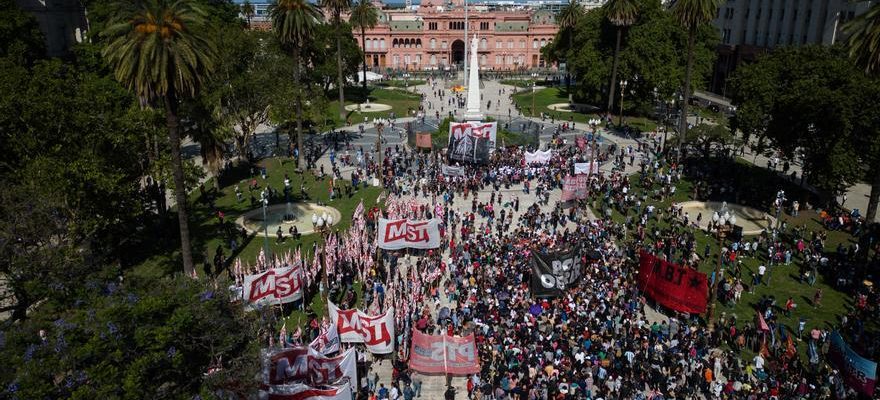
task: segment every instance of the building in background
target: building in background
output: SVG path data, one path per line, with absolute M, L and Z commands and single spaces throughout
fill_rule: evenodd
M 85 7 L 81 1 L 77 0 L 15 0 L 16 4 L 23 10 L 33 15 L 37 21 L 46 41 L 47 56 L 58 57 L 67 55 L 74 44 L 82 42 L 88 29 L 88 24 Z
M 385 72 L 389 70 L 450 70 L 463 64 L 465 53 L 465 13 L 463 0 L 455 0 L 451 3 L 439 0 L 423 0 L 415 11 L 404 9 L 381 9 L 379 24 L 373 29 L 366 31 L 365 52 L 367 63 L 374 71 Z M 482 70 L 506 71 L 535 69 L 552 67 L 541 54 L 541 49 L 553 40 L 558 30 L 553 12 L 522 5 L 496 5 L 479 4 L 468 6 L 468 36 L 476 34 L 479 40 L 479 64 Z M 360 46 L 360 32 L 355 32 Z
M 740 63 L 753 61 L 761 54 L 776 47 L 785 46 L 795 46 L 811 44 L 833 45 L 845 39 L 841 26 L 867 10 L 874 1 L 854 2 L 850 0 L 726 0 L 719 9 L 714 24 L 719 30 L 721 42 L 718 48 L 718 55 L 709 88 L 714 92 L 726 96 L 728 78 Z

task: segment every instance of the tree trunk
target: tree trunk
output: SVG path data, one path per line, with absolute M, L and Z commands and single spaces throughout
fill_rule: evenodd
M 690 96 L 693 61 L 693 50 L 696 33 L 695 29 L 690 29 L 689 31 L 687 53 L 687 62 L 685 80 L 683 91 L 683 98 L 681 105 L 680 125 L 678 141 L 678 151 L 676 156 L 676 160 L 678 164 L 681 159 L 683 140 L 687 136 L 688 120 L 688 108 Z
M 365 28 L 361 25 L 362 47 L 364 49 L 363 68 L 363 93 L 365 100 L 368 95 L 367 88 L 367 81 L 366 77 L 367 69 L 367 59 L 365 43 Z
M 301 74 L 301 70 L 300 49 L 296 46 L 294 46 L 293 55 L 295 65 L 294 78 L 299 89 L 296 95 L 295 107 L 296 109 L 296 129 L 298 154 L 297 161 L 297 165 L 300 170 L 304 169 L 304 165 L 303 160 L 305 156 L 305 153 L 303 145 L 302 122 L 302 88 L 300 84 Z M 293 143 L 290 139 L 288 143 Z
M 336 25 L 335 30 L 337 53 L 337 80 L 340 109 L 340 119 L 342 125 L 347 125 L 346 120 L 346 114 L 344 98 L 344 89 L 343 72 L 342 59 L 341 36 L 340 28 L 341 26 L 341 21 L 337 12 L 336 17 Z
M 875 167 L 871 169 L 872 173 L 871 189 L 866 212 L 866 222 L 870 224 L 874 223 L 876 217 L 878 205 L 878 201 L 880 201 L 880 161 L 877 161 Z
M 569 31 L 568 44 L 568 51 L 566 57 L 566 91 L 568 94 L 568 100 L 570 104 L 573 103 L 573 96 L 571 92 L 571 70 L 570 59 L 571 53 L 573 49 L 573 43 L 574 29 L 570 27 Z
M 177 206 L 181 244 L 181 254 L 183 259 L 184 273 L 188 276 L 192 276 L 194 271 L 188 223 L 187 200 L 186 190 L 183 172 L 180 143 L 179 124 L 179 119 L 177 114 L 178 106 L 176 98 L 172 90 L 164 98 L 166 113 L 166 122 L 168 130 L 171 154 L 173 178 L 175 186 L 174 190 Z
M 613 109 L 614 99 L 615 95 L 617 74 L 619 62 L 619 53 L 622 34 L 622 27 L 618 27 L 617 32 L 616 43 L 612 71 L 611 81 L 609 87 L 609 93 L 608 102 L 606 110 L 607 112 L 611 113 Z

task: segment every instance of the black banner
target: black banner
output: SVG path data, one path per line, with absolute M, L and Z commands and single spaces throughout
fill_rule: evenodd
M 560 295 L 569 287 L 575 284 L 580 277 L 582 268 L 579 248 L 574 248 L 565 252 L 550 253 L 545 255 L 533 253 L 532 262 L 531 290 L 534 297 L 552 297 Z

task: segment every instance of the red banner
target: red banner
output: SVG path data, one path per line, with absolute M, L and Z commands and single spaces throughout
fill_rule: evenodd
M 564 178 L 563 189 L 561 197 L 561 201 L 568 201 L 574 199 L 585 199 L 588 195 L 588 191 L 589 175 L 569 175 Z
M 660 259 L 643 251 L 640 255 L 640 264 L 638 280 L 639 287 L 645 294 L 664 306 L 674 310 L 696 314 L 706 311 L 708 287 L 707 275 L 692 269 L 683 267 Z
M 480 368 L 474 334 L 463 337 L 456 337 L 444 335 L 426 335 L 415 329 L 413 334 L 409 365 L 415 371 L 431 374 L 451 374 L 457 376 L 465 376 L 469 374 L 475 374 L 480 372 Z

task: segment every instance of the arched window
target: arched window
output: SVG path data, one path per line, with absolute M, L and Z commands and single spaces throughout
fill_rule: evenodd
M 538 39 L 533 39 L 533 49 L 538 49 Z
M 372 41 L 368 39 L 366 41 L 365 39 L 364 46 L 365 46 L 364 50 L 370 50 L 372 47 Z
M 526 48 L 526 43 L 524 39 L 521 39 L 519 43 L 519 48 L 522 49 Z
M 430 48 L 432 49 L 436 49 L 436 40 L 435 38 L 431 38 L 430 41 Z
M 437 62 L 436 57 L 436 55 L 432 54 L 430 57 L 430 61 L 431 65 L 432 65 L 436 66 Z
M 422 44 L 421 39 L 416 39 L 416 47 L 418 48 L 422 48 Z
M 544 47 L 546 44 L 546 39 L 541 39 L 541 47 Z
M 407 37 L 405 40 L 404 38 L 404 48 L 409 48 L 410 46 L 410 41 Z
M 386 47 L 385 39 L 383 38 L 381 39 L 380 40 L 380 49 L 384 50 Z
M 482 50 L 486 50 L 488 46 L 488 42 L 487 39 L 483 38 L 480 43 L 480 47 Z
M 508 40 L 507 44 L 507 48 L 509 49 L 513 49 L 514 48 L 514 44 L 513 40 Z
M 484 65 L 483 66 L 487 65 L 487 58 L 486 54 L 482 54 L 480 57 L 480 65 Z
M 392 47 L 394 48 L 398 48 L 399 44 L 398 43 L 398 39 L 393 39 L 392 43 Z

